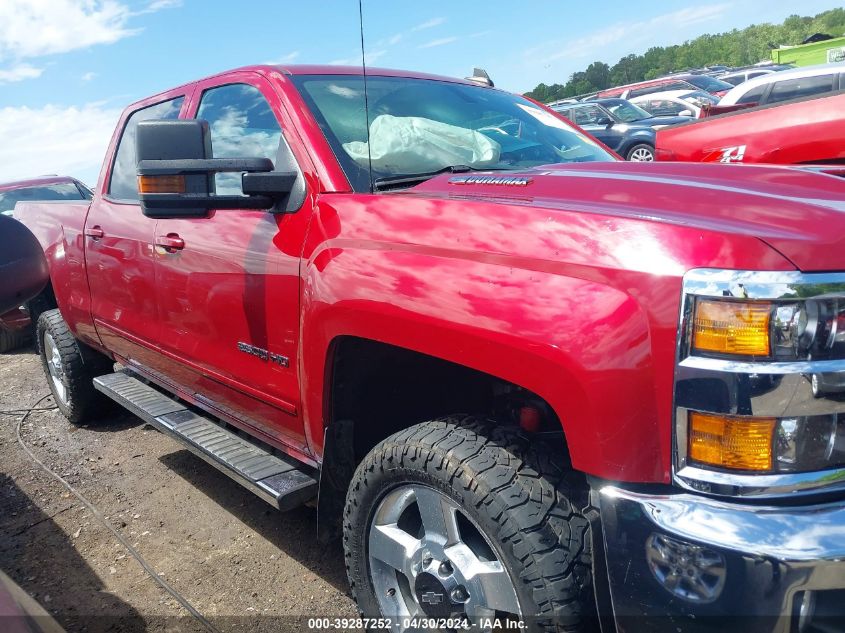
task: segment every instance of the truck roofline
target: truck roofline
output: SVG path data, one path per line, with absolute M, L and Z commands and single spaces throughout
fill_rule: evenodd
M 182 88 L 186 88 L 208 80 L 241 72 L 255 72 L 265 76 L 274 73 L 290 76 L 311 75 L 329 75 L 363 76 L 362 66 L 306 64 L 291 65 L 257 64 L 230 69 L 165 89 L 131 103 L 127 107 L 131 109 L 138 105 L 154 101 L 157 97 L 167 95 Z M 366 70 L 367 76 L 392 77 L 433 80 L 480 87 L 479 83 L 460 78 L 413 71 L 373 67 L 368 66 Z

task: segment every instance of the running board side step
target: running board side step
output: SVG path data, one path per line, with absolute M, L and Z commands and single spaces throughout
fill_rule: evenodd
M 287 511 L 317 497 L 318 481 L 300 468 L 299 464 L 292 459 L 278 456 L 224 428 L 210 419 L 197 414 L 182 404 L 135 377 L 127 372 L 118 372 L 94 378 L 94 387 L 145 421 L 174 438 L 192 452 L 280 510 Z

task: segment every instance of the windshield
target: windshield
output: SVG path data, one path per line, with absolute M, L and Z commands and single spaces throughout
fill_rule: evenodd
M 605 107 L 609 110 L 616 116 L 624 122 L 632 122 L 653 117 L 647 111 L 629 102 L 621 101 L 610 103 L 604 103 Z
M 88 191 L 84 195 L 74 183 L 65 182 L 19 188 L 0 192 L 0 213 L 11 215 L 17 202 L 28 201 L 82 200 L 91 198 Z
M 701 91 L 695 91 L 682 96 L 681 99 L 686 102 L 691 103 L 700 108 L 706 105 L 715 105 L 719 103 L 719 98 L 709 93 Z
M 575 130 L 557 116 L 521 97 L 490 88 L 433 80 L 399 77 L 367 76 L 369 123 L 368 135 L 362 76 L 293 76 L 303 97 L 313 112 L 355 191 L 370 191 L 371 180 L 427 174 L 453 165 L 463 165 L 477 169 L 515 169 L 554 163 L 616 160 L 592 138 Z
M 708 92 L 717 92 L 729 90 L 734 86 L 724 81 L 702 75 L 698 75 L 685 80 L 697 87 Z

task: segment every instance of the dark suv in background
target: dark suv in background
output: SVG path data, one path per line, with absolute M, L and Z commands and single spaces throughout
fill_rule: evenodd
M 12 215 L 17 202 L 89 200 L 93 197 L 92 191 L 82 183 L 74 178 L 55 176 L 45 176 L 32 179 L 5 183 L 0 183 L 0 214 Z M 21 307 L 0 316 L 0 353 L 17 348 L 30 337 L 31 316 Z M 46 305 L 45 309 L 55 307 Z
M 597 101 L 570 103 L 553 106 L 555 110 L 590 134 L 628 161 L 654 161 L 655 148 L 655 131 L 650 123 L 638 121 L 626 121 L 614 114 L 609 108 Z M 608 99 L 603 101 L 628 103 L 620 99 Z M 645 119 L 651 119 L 650 115 L 643 111 Z

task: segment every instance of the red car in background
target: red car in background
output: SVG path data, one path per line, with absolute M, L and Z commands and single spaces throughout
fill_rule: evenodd
M 845 164 L 845 93 L 841 92 L 836 94 L 753 108 L 701 119 L 686 125 L 669 127 L 658 130 L 656 138 L 656 159 L 664 161 L 681 161 L 727 163 L 824 164 Z
M 33 179 L 4 183 L 0 183 L 0 214 L 12 215 L 17 202 L 48 201 L 90 200 L 94 194 L 83 183 L 71 177 L 45 176 Z M 0 314 L 0 353 L 19 347 L 29 336 L 31 317 L 24 309 L 16 309 L 8 313 Z M 49 305 L 43 308 L 48 309 L 55 306 Z
M 601 98 L 618 97 L 628 99 L 639 96 L 667 90 L 701 90 L 720 97 L 726 93 L 735 86 L 709 76 L 688 73 L 686 74 L 678 74 L 660 78 L 648 80 L 602 90 L 597 93 L 597 97 Z

